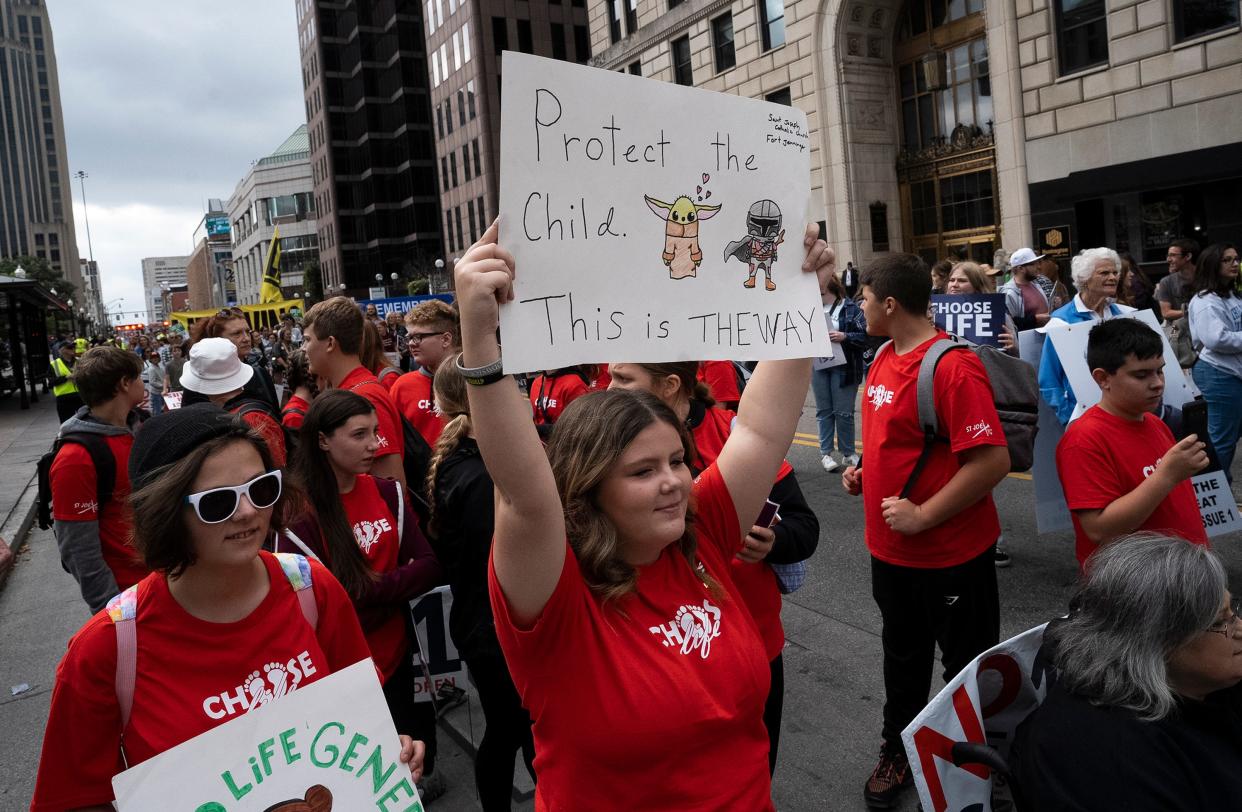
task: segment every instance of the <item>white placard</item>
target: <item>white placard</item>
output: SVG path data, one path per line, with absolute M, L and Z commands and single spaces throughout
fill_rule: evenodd
M 416 666 L 415 703 L 432 702 L 436 694 L 445 686 L 465 690 L 468 686 L 467 666 L 457 650 L 450 633 L 449 622 L 453 597 L 449 586 L 440 586 L 411 601 L 409 607 L 422 659 Z
M 810 187 L 809 134 L 805 114 L 795 108 L 507 51 L 503 55 L 502 124 L 499 243 L 516 257 L 515 300 L 500 308 L 505 372 L 522 372 L 585 363 L 714 359 L 752 360 L 830 355 L 816 280 L 800 271 Z
M 280 804 L 305 800 L 309 804 L 297 808 L 352 810 L 381 809 L 421 812 L 422 808 L 407 766 L 398 762 L 399 742 L 372 660 L 366 659 L 236 718 L 115 776 L 112 782 L 120 812 L 157 809 L 172 812 L 233 812 L 237 810 L 264 810 Z
M 1210 537 L 1215 537 L 1242 529 L 1242 519 L 1239 515 L 1238 508 L 1224 472 L 1218 470 L 1213 472 L 1200 474 L 1191 478 L 1206 534 Z

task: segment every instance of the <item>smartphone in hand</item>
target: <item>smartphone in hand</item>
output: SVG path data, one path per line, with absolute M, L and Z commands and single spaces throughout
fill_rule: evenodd
M 1198 399 L 1185 403 L 1181 409 L 1181 430 L 1176 437 L 1179 441 L 1193 434 L 1197 436 L 1198 440 L 1204 443 L 1209 460 L 1209 465 L 1202 473 L 1214 472 L 1221 469 L 1215 450 L 1212 445 L 1208 431 L 1208 406 L 1206 401 L 1202 399 Z
M 754 524 L 761 527 L 770 527 L 780 518 L 778 513 L 780 505 L 769 499 L 767 499 L 759 515 Z

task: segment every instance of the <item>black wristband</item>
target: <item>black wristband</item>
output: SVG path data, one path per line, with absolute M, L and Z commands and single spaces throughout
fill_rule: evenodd
M 461 356 L 459 355 L 455 363 L 458 370 L 467 384 L 475 386 L 483 386 L 497 382 L 506 377 L 503 371 L 502 362 L 500 358 L 489 364 L 474 368 L 464 368 L 461 363 Z

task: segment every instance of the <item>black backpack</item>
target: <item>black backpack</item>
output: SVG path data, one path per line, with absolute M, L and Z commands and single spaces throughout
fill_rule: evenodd
M 53 498 L 50 480 L 50 470 L 60 449 L 67 444 L 78 444 L 85 448 L 89 454 L 96 472 L 97 502 L 100 512 L 111 499 L 115 488 L 116 478 L 116 460 L 102 435 L 86 432 L 71 432 L 58 437 L 49 451 L 40 457 L 37 464 L 37 485 L 36 514 L 39 528 L 45 530 L 53 526 L 52 508 Z

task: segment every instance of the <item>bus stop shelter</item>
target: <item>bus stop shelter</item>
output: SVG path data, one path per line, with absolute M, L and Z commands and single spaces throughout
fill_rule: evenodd
M 2 352 L 0 359 L 0 390 L 18 393 L 21 409 L 29 409 L 32 401 L 37 402 L 37 382 L 46 377 L 50 362 L 47 329 L 47 316 L 51 314 L 70 314 L 69 307 L 34 280 L 0 275 L 0 345 Z

